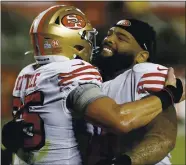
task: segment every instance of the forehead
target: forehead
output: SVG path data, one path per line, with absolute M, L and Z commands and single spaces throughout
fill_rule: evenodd
M 119 27 L 113 27 L 108 30 L 114 33 L 117 33 L 122 34 L 126 36 L 131 39 L 133 39 L 133 37 L 130 33 L 123 29 Z

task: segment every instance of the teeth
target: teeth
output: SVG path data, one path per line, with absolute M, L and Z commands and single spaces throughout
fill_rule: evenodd
M 112 50 L 108 49 L 109 48 L 105 48 L 102 50 L 109 51 L 107 52 L 112 53 Z

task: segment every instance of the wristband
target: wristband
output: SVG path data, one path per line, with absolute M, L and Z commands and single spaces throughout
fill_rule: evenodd
M 173 103 L 178 103 L 182 96 L 183 92 L 183 88 L 182 83 L 180 79 L 176 79 L 176 87 L 175 87 L 171 85 L 166 86 L 165 88 L 160 91 L 153 94 L 154 95 L 156 96 L 160 99 L 162 104 L 162 108 L 163 110 L 169 107 L 169 106 L 175 104 Z
M 166 86 L 165 89 L 166 89 L 172 93 L 174 103 L 179 103 L 180 100 L 182 96 L 183 92 L 183 86 L 181 80 L 177 78 L 176 81 L 176 87 L 175 87 L 171 85 Z
M 164 110 L 168 108 L 169 106 L 174 104 L 173 97 L 170 92 L 169 93 L 167 89 L 164 89 L 160 91 L 153 94 L 153 95 L 157 96 L 160 100 L 162 104 L 162 109 Z

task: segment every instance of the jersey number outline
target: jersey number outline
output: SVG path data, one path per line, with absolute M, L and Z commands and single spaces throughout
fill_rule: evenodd
M 34 126 L 34 135 L 35 136 L 24 139 L 24 150 L 38 150 L 42 148 L 45 144 L 45 135 L 44 126 L 44 122 L 41 117 L 37 113 L 33 112 L 29 112 L 29 106 L 42 106 L 44 101 L 44 95 L 42 91 L 36 91 L 32 93 L 26 96 L 25 95 L 24 101 L 25 99 L 25 104 L 23 105 L 21 101 L 20 97 L 14 97 L 13 95 L 13 110 L 18 112 L 19 113 L 20 111 L 21 118 L 24 119 L 25 122 L 32 123 Z M 13 115 L 14 117 L 14 114 Z

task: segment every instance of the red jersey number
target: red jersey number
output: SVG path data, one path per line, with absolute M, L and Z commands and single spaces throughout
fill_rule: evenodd
M 28 111 L 29 106 L 37 106 L 41 105 L 42 107 L 44 100 L 44 96 L 43 92 L 39 91 L 37 91 L 25 96 L 25 104 L 23 105 L 19 97 L 13 97 L 13 107 L 14 111 L 18 111 L 16 112 L 22 115 L 22 120 L 23 118 L 25 122 L 32 123 L 34 126 L 34 136 L 29 138 L 25 138 L 24 141 L 24 149 L 27 150 L 38 150 L 44 146 L 45 142 L 45 138 L 44 123 L 38 113 L 30 112 Z

